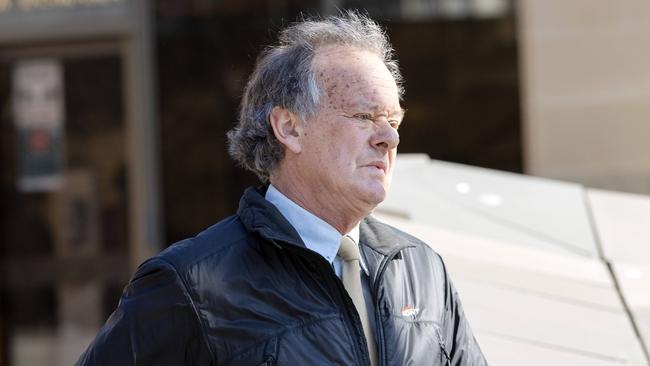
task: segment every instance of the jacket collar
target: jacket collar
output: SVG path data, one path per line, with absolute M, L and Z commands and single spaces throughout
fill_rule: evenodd
M 299 235 L 290 223 L 284 217 L 276 207 L 264 198 L 268 186 L 261 187 L 250 187 L 246 189 L 239 203 L 239 207 L 237 212 L 240 217 L 243 224 L 248 231 L 257 233 L 268 240 L 284 242 L 301 247 L 305 246 Z
M 366 246 L 383 255 L 383 256 L 387 256 L 396 251 L 398 251 L 407 247 L 413 246 L 413 243 L 405 239 L 402 232 L 384 223 L 383 223 L 371 216 L 367 216 L 360 224 L 360 238 L 359 243 Z
M 248 231 L 257 233 L 268 240 L 285 242 L 300 247 L 306 247 L 297 232 L 274 205 L 267 201 L 264 197 L 268 186 L 248 187 L 240 200 L 238 212 L 243 224 Z M 364 245 L 385 256 L 412 245 L 409 241 L 404 242 L 404 237 L 396 229 L 381 222 L 369 215 L 360 224 L 360 233 L 359 244 Z

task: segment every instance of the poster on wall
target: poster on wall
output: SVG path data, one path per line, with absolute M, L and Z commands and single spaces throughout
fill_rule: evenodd
M 12 72 L 12 97 L 13 117 L 16 130 L 18 189 L 23 192 L 45 192 L 58 190 L 63 186 L 64 162 L 64 117 L 65 110 L 63 76 L 62 64 L 57 60 L 51 59 L 34 59 L 15 62 Z

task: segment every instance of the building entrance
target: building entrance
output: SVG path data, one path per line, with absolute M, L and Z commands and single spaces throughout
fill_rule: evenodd
M 2 154 L 2 238 L 0 245 L 2 268 L 2 352 L 5 365 L 71 365 L 114 307 L 130 272 L 129 243 L 129 160 L 126 124 L 123 64 L 118 45 L 113 43 L 96 43 L 8 49 L 0 50 L 0 82 Z

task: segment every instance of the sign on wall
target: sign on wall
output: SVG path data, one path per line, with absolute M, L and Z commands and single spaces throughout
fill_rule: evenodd
M 18 169 L 18 189 L 24 192 L 37 192 L 58 190 L 63 185 L 64 153 L 64 117 L 65 110 L 63 76 L 62 66 L 59 61 L 51 59 L 17 61 L 12 70 L 12 86 L 13 118 L 16 129 Z

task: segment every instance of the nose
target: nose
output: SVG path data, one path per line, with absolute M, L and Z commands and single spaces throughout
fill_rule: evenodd
M 391 126 L 389 122 L 386 119 L 382 118 L 377 121 L 376 129 L 371 140 L 371 144 L 376 148 L 386 151 L 396 148 L 399 143 L 399 134 L 397 130 Z

